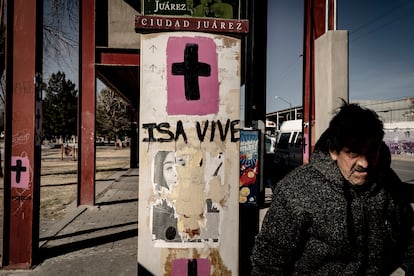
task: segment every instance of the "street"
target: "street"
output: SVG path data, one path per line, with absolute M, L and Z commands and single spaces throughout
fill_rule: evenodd
M 393 158 L 391 165 L 391 166 L 403 182 L 409 183 L 410 184 L 414 184 L 414 158 L 403 158 L 395 157 L 397 158 Z

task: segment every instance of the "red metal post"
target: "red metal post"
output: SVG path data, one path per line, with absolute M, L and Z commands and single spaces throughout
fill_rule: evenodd
M 79 149 L 78 172 L 78 205 L 94 205 L 95 201 L 95 171 L 96 165 L 95 161 L 96 157 L 95 148 L 95 99 L 96 87 L 95 64 L 95 0 L 82 0 L 79 5 L 80 11 L 79 15 L 80 19 L 80 53 L 79 53 L 81 68 L 79 78 L 80 87 L 79 94 L 79 102 L 78 106 L 79 114 L 78 141 Z
M 303 75 L 303 119 L 304 125 L 303 130 L 305 145 L 303 160 L 304 163 L 308 163 L 309 159 L 309 154 L 313 151 L 315 143 L 315 133 L 313 130 L 315 126 L 315 100 L 314 71 L 314 43 L 316 39 L 326 32 L 326 14 L 328 14 L 328 20 L 327 20 L 329 27 L 334 24 L 334 11 L 333 0 L 328 0 L 330 1 L 328 13 L 326 13 L 326 0 L 304 0 L 304 32 Z
M 3 265 L 7 268 L 13 269 L 17 268 L 24 269 L 33 265 L 38 247 L 39 233 L 40 178 L 40 152 L 41 108 L 40 97 L 41 93 L 42 51 L 42 33 L 43 1 L 14 0 L 7 3 L 6 73 L 6 116 L 5 123 L 6 127 L 5 148 L 5 172 L 4 185 L 5 189 L 4 208 Z

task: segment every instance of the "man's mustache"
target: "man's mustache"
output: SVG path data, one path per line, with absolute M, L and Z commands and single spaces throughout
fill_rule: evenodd
M 368 168 L 365 168 L 361 166 L 355 166 L 352 170 L 352 172 L 360 172 L 360 173 L 364 172 L 368 172 Z

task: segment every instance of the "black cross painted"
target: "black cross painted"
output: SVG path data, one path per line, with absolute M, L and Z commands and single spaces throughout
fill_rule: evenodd
M 20 160 L 16 160 L 16 166 L 11 166 L 11 171 L 16 171 L 16 183 L 20 183 L 21 177 L 21 172 L 25 172 L 27 168 L 26 167 L 22 167 L 22 161 Z
M 185 47 L 184 54 L 184 62 L 180 63 L 172 63 L 172 75 L 184 75 L 185 89 L 185 96 L 188 101 L 200 99 L 200 95 L 198 77 L 201 76 L 210 76 L 211 72 L 211 66 L 206 63 L 198 62 L 198 44 L 187 43 Z

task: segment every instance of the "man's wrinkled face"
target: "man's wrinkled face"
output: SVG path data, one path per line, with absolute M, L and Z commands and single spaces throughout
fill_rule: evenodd
M 371 146 L 362 149 L 357 152 L 355 152 L 346 147 L 342 149 L 339 153 L 335 151 L 330 151 L 331 158 L 336 161 L 339 168 L 341 172 L 345 179 L 353 185 L 362 185 L 366 183 L 371 175 L 375 172 L 378 162 L 379 146 Z

